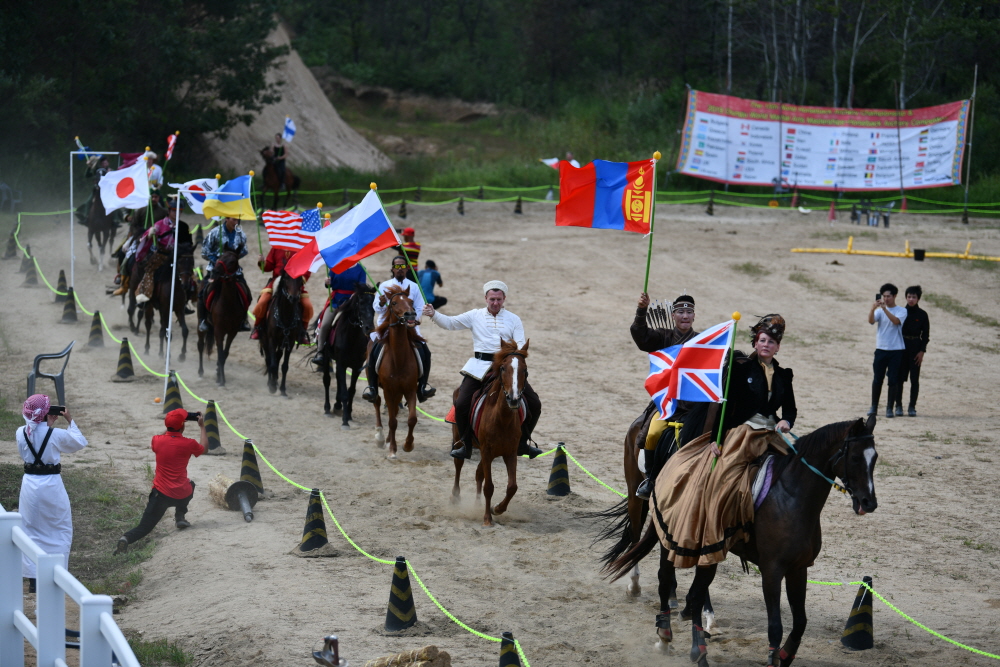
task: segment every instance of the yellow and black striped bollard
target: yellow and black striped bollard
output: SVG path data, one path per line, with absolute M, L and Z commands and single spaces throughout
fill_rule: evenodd
M 2 259 L 13 259 L 17 257 L 17 246 L 15 236 L 15 230 L 12 229 L 8 238 L 4 255 L 3 255 Z
M 121 339 L 121 345 L 118 363 L 116 372 L 111 379 L 114 382 L 130 382 L 135 380 L 135 376 L 129 347 L 128 338 Z
M 21 264 L 19 268 L 18 273 L 26 273 L 28 270 L 28 268 L 33 266 L 33 263 L 30 252 L 30 244 L 27 244 L 25 247 L 24 253 Z
M 245 439 L 244 446 L 240 479 L 252 483 L 257 489 L 259 494 L 264 495 L 264 489 L 253 444 L 251 439 Z
M 299 552 L 308 552 L 322 547 L 328 543 L 328 538 L 326 530 L 322 504 L 319 489 L 313 488 L 310 493 L 305 523 L 302 538 L 299 547 Z
M 522 200 L 521 196 L 518 196 L 514 210 L 514 214 L 520 215 L 523 213 L 522 208 Z
M 401 201 L 399 212 L 399 216 L 402 220 L 407 218 L 407 212 L 406 201 L 405 199 Z
M 62 323 L 75 323 L 78 321 L 76 309 L 76 305 L 73 288 L 67 288 L 67 295 L 61 320 Z
M 385 630 L 392 632 L 401 631 L 414 625 L 417 621 L 417 617 L 411 588 L 409 580 L 406 559 L 400 555 L 396 560 L 394 568 L 385 625 Z
M 23 287 L 32 287 L 38 285 L 37 273 L 33 259 L 25 273 L 25 278 L 22 284 Z
M 183 409 L 179 386 L 174 372 L 170 372 L 167 384 L 166 394 L 163 406 L 163 414 L 166 414 L 176 409 Z
M 499 667 L 521 667 L 519 656 L 512 632 L 502 632 L 501 641 L 499 663 Z
M 866 586 L 862 585 L 859 589 L 841 637 L 841 642 L 845 647 L 855 650 L 864 650 L 874 648 L 873 631 L 872 594 Z M 866 575 L 862 581 L 870 587 L 873 579 Z
M 464 203 L 464 197 L 460 196 L 457 206 L 457 211 L 460 215 L 464 216 L 465 212 Z
M 547 495 L 564 496 L 570 494 L 570 487 L 568 473 L 568 462 L 565 450 L 562 445 L 565 443 L 560 442 L 554 455 L 547 491 Z
M 88 342 L 88 347 L 104 347 L 103 333 L 103 329 L 100 317 L 100 311 L 95 311 L 93 315 Z
M 208 443 L 208 448 L 206 453 L 210 455 L 223 455 L 226 453 L 221 443 L 216 405 L 214 400 L 209 400 L 207 404 L 204 416 L 204 421 Z
M 57 292 L 55 298 L 55 303 L 65 302 L 67 299 L 67 291 L 68 291 L 66 278 L 64 270 L 61 269 L 58 276 L 57 285 Z

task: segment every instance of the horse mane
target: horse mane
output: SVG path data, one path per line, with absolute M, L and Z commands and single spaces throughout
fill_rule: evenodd
M 391 325 L 390 316 L 387 312 L 387 315 L 383 321 L 375 330 L 379 339 L 383 338 Z M 425 341 L 422 337 L 417 334 L 414 328 L 406 327 L 407 338 L 411 344 Z M 387 299 L 387 308 L 392 296 L 395 294 L 404 292 L 403 288 L 393 285 L 386 288 L 383 292 Z
M 841 440 L 854 433 L 860 425 L 860 431 L 864 431 L 863 423 L 859 420 L 838 422 L 825 425 L 801 437 L 795 444 L 797 452 L 786 456 L 780 456 L 775 459 L 773 474 L 775 480 L 779 477 L 788 464 L 797 459 L 814 455 L 825 449 L 833 440 Z M 815 460 L 809 460 L 816 466 L 820 463 Z
M 516 342 L 512 340 L 501 340 L 500 346 L 500 350 L 494 354 L 494 356 L 491 367 L 487 374 L 497 374 L 506 357 L 512 353 L 520 351 Z M 526 357 L 528 353 L 526 349 L 522 354 Z

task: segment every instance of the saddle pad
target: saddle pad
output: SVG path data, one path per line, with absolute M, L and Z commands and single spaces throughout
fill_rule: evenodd
M 483 407 L 487 396 L 486 392 L 481 391 L 475 396 L 471 413 L 471 423 L 473 432 L 478 439 L 479 436 L 479 428 L 481 420 Z M 525 401 L 522 396 L 519 402 L 518 411 L 519 422 L 523 424 L 526 417 L 527 410 Z
M 457 424 L 456 415 L 456 408 L 453 404 L 450 409 L 445 418 L 445 423 Z
M 758 509 L 767 495 L 771 487 L 773 480 L 772 475 L 774 459 L 774 455 L 770 453 L 765 455 L 764 460 L 757 472 L 751 487 L 754 505 L 754 510 Z
M 417 351 L 415 345 L 413 349 L 418 365 L 418 378 L 423 377 L 424 371 L 421 355 Z M 382 362 L 386 347 L 383 343 L 376 358 L 375 373 L 378 373 Z
M 236 285 L 244 310 L 249 308 L 250 304 L 250 300 L 249 296 L 243 287 L 238 281 Z M 206 310 L 211 311 L 212 305 L 218 286 L 213 286 L 213 288 L 209 290 L 205 300 L 205 306 Z

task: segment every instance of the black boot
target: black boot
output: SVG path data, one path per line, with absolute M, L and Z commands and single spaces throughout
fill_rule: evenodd
M 455 443 L 455 447 L 451 450 L 450 454 L 453 458 L 462 459 L 470 459 L 472 455 L 472 447 L 468 442 L 460 441 Z
M 431 354 L 427 345 L 424 343 L 417 347 L 423 367 L 423 373 L 418 381 L 417 397 L 419 402 L 422 403 L 436 394 L 436 389 L 427 384 L 429 376 L 431 364 Z
M 645 479 L 640 484 L 636 491 L 636 497 L 641 500 L 648 500 L 653 490 L 655 479 L 648 470 L 645 474 Z
M 366 376 L 368 384 L 362 395 L 363 399 L 374 404 L 375 399 L 378 395 L 378 379 L 375 367 L 381 345 L 377 343 L 372 346 L 366 366 Z
M 532 460 L 544 452 L 542 450 L 529 444 L 529 440 L 527 436 L 522 436 L 518 446 L 517 456 L 523 456 L 527 455 Z

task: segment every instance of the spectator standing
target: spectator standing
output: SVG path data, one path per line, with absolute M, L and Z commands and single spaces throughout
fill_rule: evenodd
M 443 282 L 439 272 L 437 270 L 436 263 L 432 260 L 425 261 L 425 269 L 418 272 L 418 279 L 423 291 L 427 298 L 427 303 L 437 309 L 447 304 L 447 298 L 433 294 L 435 286 L 443 286 Z
M 203 415 L 198 412 L 197 419 L 201 434 L 200 442 L 183 436 L 188 413 L 182 409 L 174 409 L 163 418 L 167 431 L 152 438 L 151 448 L 157 458 L 153 485 L 145 510 L 138 526 L 127 532 L 118 540 L 114 553 L 123 554 L 127 552 L 129 544 L 136 542 L 150 533 L 170 507 L 175 508 L 175 524 L 178 529 L 185 529 L 191 525 L 186 519 L 188 505 L 192 498 L 195 485 L 187 476 L 187 466 L 191 456 L 198 457 L 206 451 L 208 442 Z
M 880 287 L 879 297 L 871 307 L 868 318 L 869 324 L 877 324 L 876 345 L 874 357 L 871 407 L 867 414 L 872 415 L 876 414 L 884 378 L 888 375 L 888 398 L 886 418 L 894 418 L 893 405 L 897 391 L 901 391 L 899 373 L 905 347 L 902 332 L 902 326 L 907 317 L 907 311 L 905 307 L 895 305 L 895 298 L 898 293 L 898 288 L 889 282 Z
M 907 414 L 911 417 L 916 417 L 916 406 L 919 390 L 919 376 L 929 337 L 929 321 L 927 313 L 918 305 L 923 294 L 920 285 L 907 287 L 905 291 L 907 315 L 901 330 L 905 347 L 899 374 L 899 382 L 895 405 L 895 415 L 903 416 L 902 403 L 903 385 L 909 378 L 911 385 Z
M 61 454 L 74 452 L 86 447 L 88 443 L 66 408 L 58 414 L 50 414 L 50 401 L 47 395 L 34 394 L 24 402 L 21 412 L 26 425 L 17 429 L 15 437 L 24 466 L 19 498 L 19 511 L 23 518 L 25 532 L 46 554 L 64 554 L 64 567 L 68 567 L 68 561 L 73 535 L 71 507 L 61 476 Z M 29 580 L 29 592 L 35 592 L 36 565 L 26 556 L 22 556 L 22 576 Z M 52 428 L 60 414 L 69 423 L 66 429 Z

